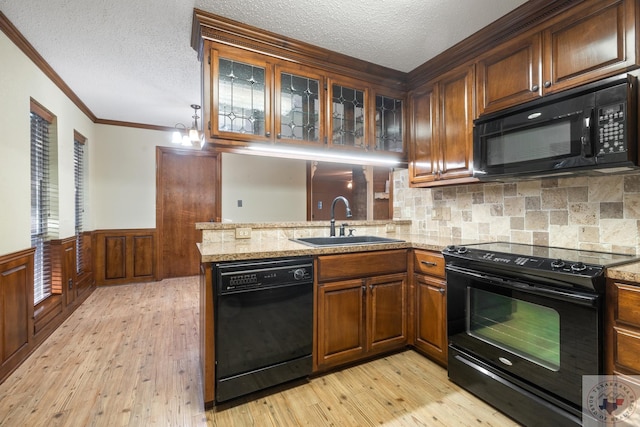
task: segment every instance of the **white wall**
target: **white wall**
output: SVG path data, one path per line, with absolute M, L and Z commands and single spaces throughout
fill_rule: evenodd
M 0 255 L 30 248 L 30 98 L 34 99 L 54 114 L 57 118 L 57 134 L 58 146 L 60 238 L 68 237 L 74 234 L 75 204 L 74 199 L 73 146 L 74 129 L 78 131 L 90 141 L 94 139 L 94 125 L 7 37 L 4 33 L 0 32 L 0 130 L 0 230 Z
M 224 153 L 222 157 L 222 221 L 241 222 L 300 221 L 306 221 L 306 162 L 301 160 L 295 160 Z M 242 200 L 242 207 L 238 207 L 238 200 Z
M 57 117 L 60 238 L 72 237 L 75 232 L 74 172 L 73 163 L 73 138 L 75 129 L 87 138 L 87 177 L 84 224 L 85 230 L 143 228 L 155 228 L 156 146 L 171 146 L 171 133 L 167 132 L 107 125 L 96 125 L 66 97 L 4 33 L 0 32 L 0 152 L 0 256 L 30 248 L 30 97 L 37 101 Z M 306 221 L 306 167 L 304 161 L 224 154 L 222 161 L 222 217 L 235 221 Z M 243 199 L 243 208 L 237 208 L 237 199 Z
M 94 229 L 156 228 L 156 213 L 155 209 L 156 195 L 156 146 L 170 146 L 171 132 L 166 132 L 108 125 L 95 125 L 96 143 L 91 146 L 90 161 L 91 179 L 91 207 Z
M 156 146 L 170 146 L 171 133 L 106 125 L 96 125 L 95 135 L 98 142 L 91 147 L 91 170 L 93 223 L 97 229 L 155 228 L 156 176 Z M 237 222 L 292 221 L 306 221 L 306 165 L 304 161 L 260 157 L 224 153 L 222 157 L 222 219 Z M 243 208 L 237 208 L 237 199 L 243 200 Z

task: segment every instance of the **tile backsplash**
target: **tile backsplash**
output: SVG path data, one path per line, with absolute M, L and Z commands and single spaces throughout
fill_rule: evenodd
M 454 241 L 465 240 L 493 241 L 498 240 L 520 243 L 535 244 L 627 253 L 640 253 L 640 173 L 597 177 L 550 178 L 508 183 L 486 183 L 428 188 L 410 188 L 408 182 L 408 170 L 394 171 L 394 219 L 412 219 L 412 233 L 438 238 L 450 238 Z

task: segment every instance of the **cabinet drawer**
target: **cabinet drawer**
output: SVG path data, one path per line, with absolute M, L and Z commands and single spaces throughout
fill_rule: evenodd
M 640 335 L 636 333 L 620 328 L 614 328 L 614 350 L 615 358 L 614 363 L 617 366 L 632 370 L 636 372 L 640 372 Z
M 319 281 L 338 280 L 352 278 L 360 278 L 385 274 L 398 273 L 407 271 L 407 254 L 406 250 L 393 250 L 389 251 L 363 252 L 359 253 L 319 256 L 317 260 L 317 276 Z
M 616 283 L 617 291 L 617 300 L 616 321 L 640 328 L 640 287 L 629 286 Z
M 423 274 L 444 278 L 445 276 L 445 264 L 443 256 L 441 254 L 434 252 L 420 251 L 416 250 L 414 253 L 414 271 Z

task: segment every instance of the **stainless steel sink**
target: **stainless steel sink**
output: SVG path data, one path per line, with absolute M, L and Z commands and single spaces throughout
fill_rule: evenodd
M 289 239 L 295 242 L 315 247 L 339 246 L 352 245 L 363 245 L 376 244 L 389 243 L 404 242 L 404 240 L 373 236 L 342 236 L 338 237 L 312 237 L 293 239 Z

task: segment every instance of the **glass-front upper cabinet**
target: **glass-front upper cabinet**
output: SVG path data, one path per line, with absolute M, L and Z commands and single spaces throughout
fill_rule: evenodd
M 235 52 L 231 49 L 221 52 L 212 49 L 211 96 L 212 111 L 210 112 L 211 122 L 211 132 L 214 137 L 255 141 L 266 141 L 271 139 L 272 124 L 270 107 L 271 103 L 270 93 L 272 86 L 272 66 L 261 57 L 247 52 Z
M 275 58 L 233 47 L 211 47 L 211 61 L 205 70 L 211 77 L 205 81 L 205 119 L 203 123 L 208 135 L 221 145 L 244 145 L 249 142 L 302 145 L 359 151 L 373 151 L 400 154 L 404 154 L 404 94 L 388 87 L 379 87 L 366 81 L 344 76 L 335 77 L 324 70 Z
M 339 147 L 367 149 L 370 138 L 370 133 L 367 129 L 370 111 L 368 107 L 368 90 L 366 84 L 352 79 L 346 79 L 340 80 L 328 79 L 329 103 L 329 125 L 328 136 L 329 144 L 333 147 Z
M 310 71 L 301 67 L 287 67 L 280 65 L 275 66 L 275 120 L 276 138 L 275 142 L 281 142 L 318 145 L 324 143 L 324 106 L 325 100 L 324 79 L 322 75 Z
M 401 95 L 389 96 L 377 93 L 375 95 L 375 151 L 381 151 L 403 153 L 404 151 L 403 127 L 404 122 L 403 109 L 403 100 Z

